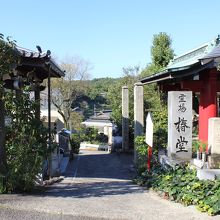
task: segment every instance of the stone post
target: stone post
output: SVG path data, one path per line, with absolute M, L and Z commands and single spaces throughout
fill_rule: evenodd
M 143 95 L 143 84 L 140 82 L 139 82 L 135 84 L 134 89 L 134 139 L 138 136 L 143 135 L 144 118 L 144 114 Z M 134 161 L 136 164 L 137 160 L 137 155 L 135 147 L 134 149 Z
M 113 127 L 112 126 L 108 126 L 108 145 L 112 146 L 112 141 L 113 143 L 112 139 L 112 135 Z
M 211 155 L 208 156 L 209 167 L 214 169 L 218 169 L 219 168 L 220 160 L 220 138 L 219 134 L 220 132 L 220 118 L 218 117 L 212 117 L 214 118 L 209 118 L 208 129 L 208 149 L 211 154 Z
M 192 158 L 192 92 L 190 91 L 172 91 L 168 92 L 168 156 L 177 158 L 188 161 Z
M 127 151 L 129 148 L 129 95 L 128 88 L 127 86 L 123 86 L 122 89 L 122 149 L 123 151 Z
M 113 126 L 108 126 L 108 152 L 110 152 L 113 146 L 112 147 L 113 143 L 113 135 L 112 137 L 113 130 Z

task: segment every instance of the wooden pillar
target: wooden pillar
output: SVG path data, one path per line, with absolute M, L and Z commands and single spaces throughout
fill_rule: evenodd
M 51 72 L 50 68 L 51 68 L 49 64 L 48 71 L 48 85 L 47 83 L 48 89 L 48 131 L 49 135 L 48 140 L 49 138 L 48 142 L 49 156 L 48 170 L 49 172 L 49 178 L 53 177 L 52 176 L 52 151 L 51 146 L 52 142 L 51 125 L 51 75 L 50 70 Z
M 217 69 L 213 69 L 208 72 L 203 72 L 201 76 L 200 77 L 203 82 L 203 87 L 201 88 L 200 95 L 199 114 L 199 139 L 204 142 L 207 142 L 208 138 L 208 119 L 212 117 L 216 117 L 217 113 L 217 81 L 216 83 L 217 77 Z

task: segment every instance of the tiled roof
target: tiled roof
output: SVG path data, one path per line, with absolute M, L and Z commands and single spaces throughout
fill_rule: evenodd
M 24 57 L 35 58 L 44 58 L 49 56 L 47 55 L 50 55 L 48 51 L 42 52 L 43 53 L 33 51 L 25 48 L 19 47 L 21 46 L 16 46 L 16 48 L 20 55 Z
M 55 75 L 54 76 L 56 75 L 60 77 L 65 76 L 65 74 L 64 72 L 54 60 L 51 56 L 51 54 L 50 50 L 45 51 L 40 53 L 39 51 L 33 51 L 25 48 L 19 47 L 21 46 L 16 46 L 17 51 L 21 57 L 28 59 L 41 59 L 45 60 L 45 65 L 50 65 L 50 68 L 54 71 Z
M 186 76 L 186 75 L 195 74 L 196 70 L 198 72 L 208 67 L 213 64 L 206 62 L 204 66 L 203 64 L 205 63 L 201 63 L 201 59 L 202 60 L 207 57 L 207 58 L 211 56 L 220 56 L 220 38 L 218 35 L 218 37 L 211 41 L 181 55 L 174 58 L 163 71 L 144 78 L 140 80 L 144 84 L 156 82 L 160 81 L 169 80 L 173 78 L 178 77 L 180 78 Z

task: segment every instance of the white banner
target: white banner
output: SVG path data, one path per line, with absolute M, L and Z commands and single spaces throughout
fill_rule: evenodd
M 146 119 L 146 127 L 145 140 L 146 144 L 147 144 L 151 147 L 153 147 L 153 122 L 151 112 L 148 112 Z

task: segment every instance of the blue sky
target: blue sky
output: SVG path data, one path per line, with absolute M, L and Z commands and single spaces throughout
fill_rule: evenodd
M 214 0 L 207 1 L 203 0 L 131 0 L 61 0 L 0 0 L 1 9 L 0 18 L 0 32 L 7 36 L 11 36 L 16 40 L 18 45 L 29 49 L 36 50 L 36 45 L 40 45 L 44 51 L 50 49 L 58 61 L 65 61 L 66 56 L 79 56 L 90 62 L 93 67 L 91 73 L 93 78 L 106 77 L 118 77 L 122 76 L 122 68 L 132 66 L 139 65 L 142 69 L 151 61 L 150 50 L 152 43 L 153 35 L 163 31 L 169 34 L 173 41 L 172 45 L 174 50 L 177 55 L 200 45 L 215 38 L 220 32 L 219 14 L 220 6 L 220 0 Z

